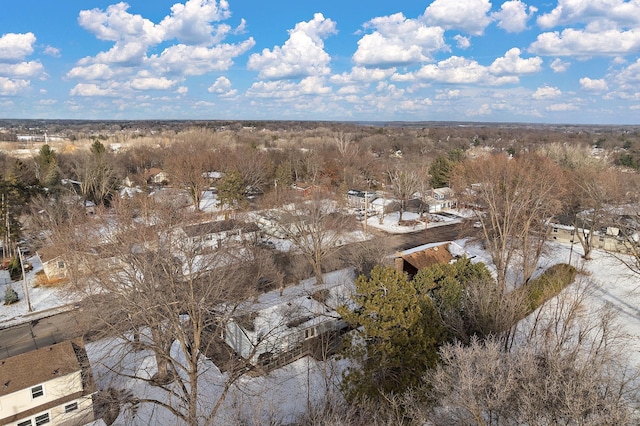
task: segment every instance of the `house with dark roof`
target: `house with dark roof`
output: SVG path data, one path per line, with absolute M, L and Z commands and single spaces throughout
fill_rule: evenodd
M 50 424 L 63 426 L 85 424 L 94 420 L 93 395 L 97 392 L 82 339 L 75 339 L 0 360 L 0 425 L 37 426 Z
M 455 258 L 449 250 L 450 242 L 436 243 L 427 244 L 409 249 L 401 252 L 397 252 L 395 256 L 395 268 L 401 272 L 406 272 L 411 278 L 421 269 L 429 267 L 436 264 L 449 263 Z

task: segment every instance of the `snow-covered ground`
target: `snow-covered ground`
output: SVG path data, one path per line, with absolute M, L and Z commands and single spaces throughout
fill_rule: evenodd
M 414 232 L 440 226 L 444 226 L 462 222 L 467 216 L 466 212 L 455 210 L 447 210 L 445 214 L 428 214 L 427 226 L 421 218 L 419 214 L 410 212 L 404 212 L 402 218 L 404 223 L 415 222 L 410 225 L 399 225 L 399 212 L 393 212 L 385 214 L 381 221 L 379 216 L 373 216 L 366 219 L 368 227 L 379 229 L 392 234 Z

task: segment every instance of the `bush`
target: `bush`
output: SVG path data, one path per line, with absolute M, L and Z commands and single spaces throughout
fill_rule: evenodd
M 12 258 L 11 259 L 8 266 L 8 270 L 10 274 L 11 279 L 14 281 L 18 280 L 21 276 L 22 275 L 22 271 L 20 261 L 18 257 L 17 256 Z
M 527 315 L 535 310 L 542 305 L 548 300 L 556 296 L 563 289 L 574 281 L 578 271 L 572 266 L 567 264 L 556 264 L 548 269 L 538 278 L 529 282 L 520 289 L 525 292 L 525 298 L 527 305 L 526 315 Z
M 5 305 L 10 305 L 19 301 L 19 298 L 17 292 L 10 286 L 6 288 L 5 293 L 4 299 L 5 301 Z

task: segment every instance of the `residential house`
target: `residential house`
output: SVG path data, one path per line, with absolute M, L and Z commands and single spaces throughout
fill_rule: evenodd
M 43 267 L 43 271 L 48 281 L 53 282 L 67 278 L 69 274 L 68 266 L 65 259 L 63 257 L 60 249 L 53 246 L 49 246 L 40 249 L 36 252 L 36 256 L 38 256 Z
M 94 414 L 92 398 L 96 389 L 86 353 L 81 338 L 60 343 L 11 357 L 0 361 L 0 425 L 37 426 L 48 424 L 66 426 L 85 424 L 94 420 Z
M 638 241 L 635 241 L 635 248 L 630 241 L 638 238 L 626 238 L 618 227 L 608 226 L 610 227 L 604 227 L 599 230 L 595 231 L 590 241 L 591 247 L 595 249 L 599 249 L 607 251 L 629 254 L 633 254 L 638 252 Z M 552 223 L 549 238 L 553 240 L 565 243 L 580 243 L 576 233 L 576 228 L 570 225 L 565 225 Z M 584 231 L 578 228 L 578 232 L 584 232 Z
M 153 168 L 145 170 L 144 175 L 145 180 L 148 184 L 161 185 L 166 185 L 169 181 L 169 177 L 168 173 L 159 168 L 153 167 Z
M 455 256 L 449 250 L 450 242 L 440 242 L 427 244 L 412 248 L 395 254 L 395 258 L 394 262 L 396 270 L 400 272 L 406 272 L 411 278 L 421 269 L 442 263 L 449 263 L 454 260 Z
M 350 207 L 359 208 L 368 208 L 371 204 L 372 201 L 378 198 L 375 192 L 368 191 L 352 190 L 347 191 L 347 202 Z
M 186 243 L 190 245 L 194 244 L 203 247 L 221 247 L 222 243 L 249 241 L 258 241 L 260 229 L 255 223 L 247 223 L 235 220 L 224 220 L 222 221 L 214 221 L 184 225 L 176 229 L 175 237 L 183 238 Z
M 431 189 L 427 195 L 425 200 L 426 210 L 429 213 L 436 213 L 445 210 L 455 208 L 457 207 L 457 200 L 454 191 L 448 187 Z
M 292 186 L 293 189 L 298 192 L 303 196 L 306 197 L 310 196 L 312 192 L 318 189 L 318 188 L 315 184 L 311 183 L 303 182 L 295 182 Z
M 280 366 L 306 355 L 314 355 L 324 351 L 324 355 L 336 349 L 339 335 L 346 330 L 347 325 L 339 316 L 335 310 L 341 304 L 349 303 L 355 277 L 352 270 L 340 270 L 326 275 L 324 284 L 316 285 L 314 280 L 307 280 L 296 286 L 261 294 L 256 302 L 247 302 L 234 310 L 232 319 L 228 322 L 224 331 L 225 342 L 240 356 L 252 364 L 268 369 Z

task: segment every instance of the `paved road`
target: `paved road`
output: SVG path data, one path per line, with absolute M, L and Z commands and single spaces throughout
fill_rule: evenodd
M 0 359 L 23 353 L 63 341 L 80 335 L 80 329 L 76 317 L 78 312 L 74 311 L 68 311 L 37 320 L 0 330 Z
M 78 320 L 80 311 L 72 310 L 37 320 L 0 330 L 0 360 L 5 358 L 59 342 L 82 335 Z M 448 241 L 460 238 L 464 229 L 463 224 L 453 224 L 405 234 L 399 234 L 391 235 L 383 232 L 372 230 L 376 237 L 367 243 L 372 244 L 382 244 L 389 249 L 389 254 L 424 244 L 435 242 Z

